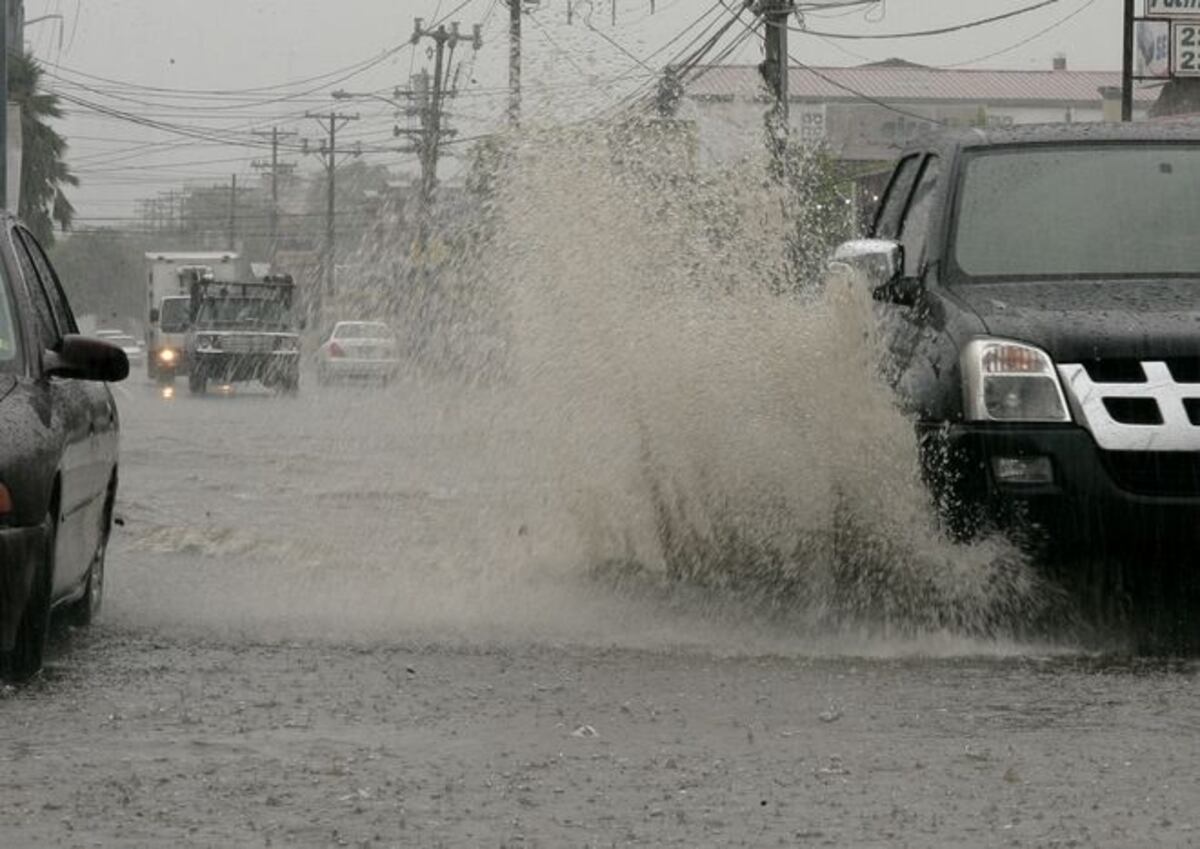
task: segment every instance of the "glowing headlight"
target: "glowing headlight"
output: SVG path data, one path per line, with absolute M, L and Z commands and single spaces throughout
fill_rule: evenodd
M 964 395 L 966 419 L 976 421 L 1051 422 L 1070 422 L 1071 418 L 1060 381 L 1051 358 L 1041 349 L 1020 343 L 993 339 L 978 339 L 969 343 L 963 350 L 961 362 L 964 379 Z
M 167 364 L 173 364 L 177 359 L 177 354 L 175 350 L 167 348 L 169 349 L 162 349 L 158 355 L 160 362 Z

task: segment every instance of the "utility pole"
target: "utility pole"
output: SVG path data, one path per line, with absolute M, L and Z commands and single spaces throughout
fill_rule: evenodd
M 1124 0 L 1122 85 L 1121 118 L 1123 122 L 1131 122 L 1133 115 L 1133 81 L 1135 0 Z
M 228 249 L 232 252 L 237 250 L 236 236 L 237 234 L 237 220 L 236 216 L 237 202 L 237 175 L 235 173 L 231 175 L 231 180 L 229 204 L 229 218 Z
M 278 198 L 278 178 L 281 173 L 290 173 L 295 167 L 295 163 L 280 163 L 278 156 L 279 140 L 281 136 L 297 136 L 295 131 L 280 132 L 278 127 L 273 127 L 269 134 L 265 131 L 254 131 L 255 135 L 265 136 L 269 135 L 271 139 L 271 159 L 269 164 L 259 160 L 254 160 L 250 165 L 257 170 L 268 169 L 270 173 L 272 202 L 270 212 L 269 258 L 272 264 L 274 263 L 278 242 L 279 207 Z
M 509 86 L 510 90 L 509 117 L 510 123 L 514 128 L 519 126 L 521 97 L 521 19 L 523 0 L 508 0 L 510 13 L 509 32 Z
M 782 156 L 786 149 L 789 129 L 788 78 L 788 17 L 794 10 L 794 0 L 758 0 L 755 10 L 764 20 L 765 61 L 759 67 L 772 98 L 772 106 L 765 117 L 768 139 L 778 163 L 782 164 Z
M 319 302 L 334 295 L 336 280 L 335 273 L 336 251 L 336 209 L 335 205 L 336 169 L 339 163 L 339 153 L 337 147 L 337 132 L 349 122 L 358 119 L 358 115 L 342 114 L 332 111 L 326 116 L 308 113 L 307 117 L 317 120 L 326 134 L 316 151 L 309 151 L 307 139 L 303 140 L 304 153 L 314 153 L 322 162 L 325 169 L 327 187 L 326 232 L 321 261 L 324 285 L 324 291 Z M 343 156 L 355 157 L 361 154 L 360 145 Z
M 453 92 L 448 90 L 447 67 L 453 60 L 453 52 L 459 43 L 467 39 L 460 34 L 459 22 L 452 22 L 448 27 L 443 24 L 434 29 L 424 28 L 422 18 L 416 18 L 411 41 L 415 46 L 425 37 L 435 42 L 435 65 L 432 81 L 423 73 L 415 86 L 418 104 L 415 109 L 410 108 L 409 113 L 420 115 L 421 129 L 414 132 L 396 128 L 396 135 L 407 134 L 418 136 L 414 148 L 420 157 L 422 173 L 420 194 L 421 202 L 421 223 L 420 244 L 425 245 L 437 182 L 437 166 L 442 135 L 453 135 L 453 131 L 444 130 L 442 125 L 443 103 L 446 96 L 453 96 Z M 470 42 L 475 51 L 482 47 L 482 26 L 475 24 Z M 447 47 L 451 55 L 446 56 Z
M 10 16 L 14 4 L 21 6 L 21 0 L 3 0 L 4 4 L 3 14 L 0 14 L 0 44 L 4 45 L 6 52 L 4 61 L 0 63 L 0 208 L 4 209 L 8 208 L 8 114 L 8 90 L 7 51 L 11 49 Z

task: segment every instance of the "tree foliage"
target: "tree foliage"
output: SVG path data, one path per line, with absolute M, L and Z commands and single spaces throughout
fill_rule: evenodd
M 65 161 L 67 142 L 49 123 L 63 115 L 57 96 L 44 91 L 42 84 L 43 70 L 30 54 L 10 54 L 8 58 L 8 94 L 10 101 L 21 107 L 22 161 L 20 203 L 18 213 L 40 242 L 47 246 L 53 244 L 55 224 L 66 230 L 70 227 L 75 211 L 65 193 L 65 187 L 78 185 L 78 180 L 70 171 Z

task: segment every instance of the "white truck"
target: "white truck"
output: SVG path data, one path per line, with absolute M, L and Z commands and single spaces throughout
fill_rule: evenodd
M 204 275 L 219 281 L 233 282 L 247 277 L 248 269 L 238 253 L 230 252 L 156 252 L 146 252 L 147 273 L 146 358 L 148 378 L 171 383 L 177 374 L 187 374 L 186 339 L 189 320 L 189 289 L 191 281 Z

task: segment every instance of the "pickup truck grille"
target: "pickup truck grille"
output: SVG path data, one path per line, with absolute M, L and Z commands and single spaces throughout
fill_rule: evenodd
M 1059 365 L 1058 370 L 1073 408 L 1100 448 L 1109 452 L 1200 452 L 1200 360 L 1191 357 L 1157 361 L 1109 360 Z
M 1177 451 L 1102 451 L 1103 460 L 1115 484 L 1125 491 L 1140 495 L 1189 497 L 1200 495 L 1200 453 Z

